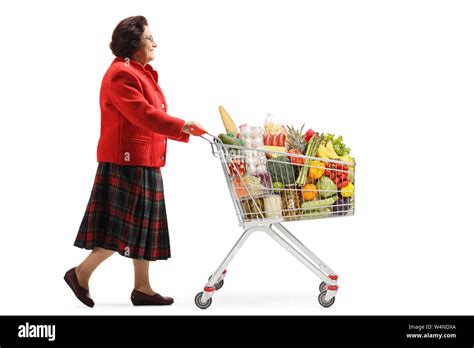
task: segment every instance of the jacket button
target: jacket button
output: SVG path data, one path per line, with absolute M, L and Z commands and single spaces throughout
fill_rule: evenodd
M 165 158 L 166 157 L 162 156 L 160 158 L 163 162 Z
M 163 103 L 162 106 L 163 110 L 165 107 L 165 105 Z

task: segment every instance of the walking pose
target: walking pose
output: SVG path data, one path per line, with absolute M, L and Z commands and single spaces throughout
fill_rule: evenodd
M 154 58 L 154 51 L 157 47 L 145 17 L 136 16 L 121 20 L 113 32 L 110 48 L 116 57 L 103 77 L 100 94 L 101 130 L 97 150 L 98 167 L 90 198 L 74 244 L 76 247 L 92 250 L 82 263 L 66 272 L 64 279 L 79 300 L 87 306 L 94 307 L 94 302 L 89 293 L 89 279 L 96 268 L 115 252 L 134 260 L 135 282 L 131 297 L 132 305 L 172 305 L 172 297 L 164 297 L 153 290 L 149 278 L 149 261 L 166 260 L 171 256 L 163 184 L 160 168 L 166 164 L 166 147 L 169 139 L 188 143 L 191 127 L 201 127 L 198 123 L 185 121 L 167 114 L 167 103 L 158 82 L 158 74 L 149 64 Z

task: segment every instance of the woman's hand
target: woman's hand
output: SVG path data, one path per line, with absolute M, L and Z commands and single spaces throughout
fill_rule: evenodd
M 196 128 L 205 129 L 199 123 L 192 121 L 188 121 L 190 122 L 186 122 L 183 127 L 182 132 L 193 135 L 190 130 L 192 127 L 196 129 Z

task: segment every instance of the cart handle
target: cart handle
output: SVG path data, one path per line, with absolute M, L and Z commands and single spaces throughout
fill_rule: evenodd
M 193 125 L 189 127 L 189 132 L 191 135 L 198 136 L 210 143 L 211 147 L 211 150 L 214 157 L 217 157 L 216 148 L 215 150 L 216 143 L 220 143 L 222 146 L 222 141 L 217 137 L 209 133 L 204 129 L 198 126 L 194 125 Z
M 198 136 L 204 139 L 212 144 L 214 142 L 218 142 L 222 143 L 220 139 L 217 137 L 209 133 L 204 129 L 200 127 L 195 125 L 191 125 L 189 128 L 189 132 L 191 135 Z M 202 135 L 210 136 L 208 137 L 212 139 L 212 141 L 206 137 L 205 137 Z
M 190 135 L 191 134 L 195 136 L 201 136 L 208 133 L 207 132 L 207 131 L 202 128 L 195 125 L 191 125 L 189 128 Z

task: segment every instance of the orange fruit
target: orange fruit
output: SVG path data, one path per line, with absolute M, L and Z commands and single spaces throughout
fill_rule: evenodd
M 317 194 L 317 189 L 316 185 L 312 184 L 306 184 L 302 189 L 302 196 L 305 201 L 308 201 L 313 200 L 316 198 Z

